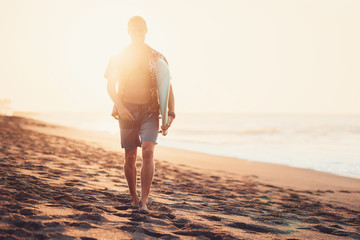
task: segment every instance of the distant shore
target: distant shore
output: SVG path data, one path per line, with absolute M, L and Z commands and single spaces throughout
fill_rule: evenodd
M 360 239 L 360 179 L 339 176 L 332 174 L 310 170 L 222 157 L 156 146 L 155 174 L 151 194 L 150 215 L 142 214 L 130 208 L 127 187 L 123 172 L 123 155 L 120 149 L 119 139 L 105 135 L 55 125 L 20 117 L 0 116 L 1 145 L 0 150 L 1 167 L 0 210 L 0 237 L 90 239 L 123 239 L 142 238 L 187 239 L 199 238 L 214 239 Z M 140 171 L 141 159 L 137 160 L 138 171 Z

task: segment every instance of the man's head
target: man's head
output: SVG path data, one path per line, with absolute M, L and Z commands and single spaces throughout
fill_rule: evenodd
M 137 43 L 143 43 L 145 40 L 145 36 L 147 32 L 147 28 L 145 20 L 141 17 L 139 16 L 135 16 L 131 18 L 128 23 L 128 32 L 132 40 L 132 42 Z

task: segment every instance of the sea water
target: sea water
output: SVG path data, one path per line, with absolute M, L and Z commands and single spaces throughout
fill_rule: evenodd
M 281 164 L 296 167 L 311 169 L 360 178 L 360 115 L 330 115 L 302 114 L 277 114 L 193 113 L 178 113 L 166 137 L 159 134 L 158 143 L 163 146 L 188 150 L 255 161 Z M 62 113 L 42 114 L 34 117 L 41 120 L 88 130 L 99 131 L 119 137 L 118 123 L 107 113 Z

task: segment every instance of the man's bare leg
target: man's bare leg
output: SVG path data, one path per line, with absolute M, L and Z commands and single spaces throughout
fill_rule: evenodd
M 150 141 L 144 141 L 142 145 L 142 151 L 143 163 L 141 171 L 141 201 L 140 206 L 139 206 L 141 211 L 147 211 L 148 195 L 149 195 L 152 182 L 154 173 L 154 165 L 153 156 L 155 145 L 155 143 Z
M 127 181 L 130 192 L 130 195 L 132 200 L 131 205 L 136 206 L 139 204 L 139 199 L 136 188 L 137 188 L 137 175 L 136 164 L 137 148 L 129 150 L 125 150 L 125 156 L 124 171 Z

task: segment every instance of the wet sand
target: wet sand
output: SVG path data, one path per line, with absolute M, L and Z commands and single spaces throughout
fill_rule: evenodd
M 150 214 L 144 214 L 131 207 L 127 186 L 123 171 L 124 158 L 118 141 L 98 134 L 58 126 L 24 118 L 0 116 L 0 239 L 182 239 L 360 239 L 360 180 L 316 171 L 294 168 L 273 164 L 258 163 L 191 152 L 157 147 L 155 159 L 155 174 L 150 196 Z M 138 183 L 140 187 L 141 158 L 137 161 Z

